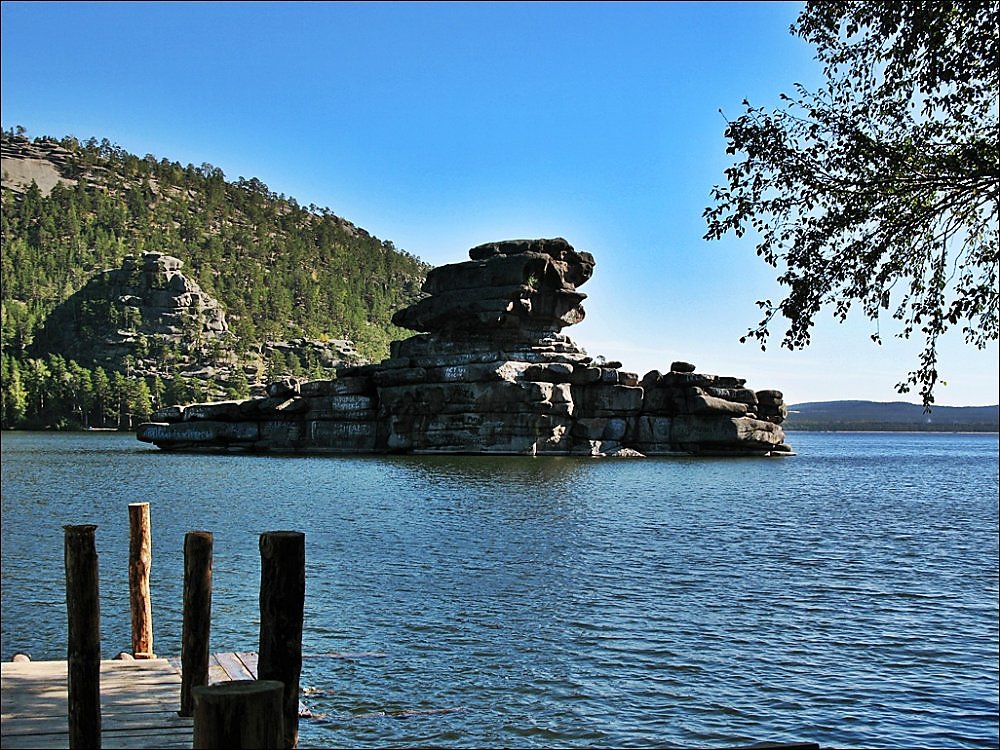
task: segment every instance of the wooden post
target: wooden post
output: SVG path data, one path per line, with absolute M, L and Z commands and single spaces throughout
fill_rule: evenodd
M 284 688 L 281 682 L 273 680 L 241 680 L 194 687 L 194 704 L 193 749 L 238 750 L 252 748 L 268 749 L 282 747 L 283 737 L 282 697 Z
M 66 525 L 64 529 L 67 615 L 68 619 L 67 676 L 68 682 L 68 728 L 70 748 L 101 748 L 100 657 L 100 613 L 98 559 L 95 542 L 95 525 Z
M 208 685 L 208 674 L 211 613 L 213 534 L 207 531 L 192 531 L 185 535 L 184 552 L 183 617 L 181 655 L 182 672 L 180 716 L 192 716 L 194 711 L 193 687 Z
M 153 644 L 152 609 L 150 588 L 151 542 L 150 503 L 133 503 L 128 505 L 130 528 L 129 573 L 130 603 L 132 630 L 132 651 L 135 659 L 154 659 Z
M 283 702 L 284 742 L 281 747 L 296 748 L 298 738 L 298 699 L 302 657 L 302 641 L 305 583 L 305 541 L 303 532 L 276 531 L 261 534 L 259 544 L 261 557 L 260 616 L 260 636 L 258 670 L 258 678 L 264 680 L 277 680 L 284 684 Z

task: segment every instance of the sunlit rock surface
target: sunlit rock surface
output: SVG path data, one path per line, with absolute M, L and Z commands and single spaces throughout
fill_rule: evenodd
M 787 414 L 779 390 L 751 391 L 744 379 L 702 374 L 691 363 L 674 362 L 665 374 L 655 370 L 640 378 L 617 363 L 590 356 L 560 331 L 584 318 L 582 286 L 594 272 L 594 258 L 558 238 L 487 243 L 470 249 L 469 260 L 432 269 L 422 289 L 428 296 L 395 314 L 393 322 L 418 334 L 392 343 L 390 357 L 378 364 L 339 368 L 335 380 L 305 382 L 289 379 L 269 385 L 267 396 L 244 401 L 167 407 L 138 429 L 138 438 L 166 449 L 218 449 L 289 453 L 430 453 L 625 456 L 678 454 L 789 455 L 780 424 Z

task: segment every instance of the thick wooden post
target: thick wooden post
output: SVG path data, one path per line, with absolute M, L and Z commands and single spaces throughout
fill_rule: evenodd
M 284 684 L 283 702 L 284 742 L 281 747 L 296 748 L 298 738 L 298 699 L 302 657 L 302 641 L 305 583 L 305 540 L 303 532 L 276 531 L 261 534 L 259 544 L 261 557 L 260 616 L 260 636 L 258 670 L 258 678 L 264 680 L 277 680 Z
M 194 713 L 193 746 L 195 750 L 202 749 L 237 750 L 253 748 L 268 749 L 281 747 L 284 738 L 282 708 L 283 684 L 274 680 L 241 680 L 194 687 Z
M 150 586 L 151 551 L 150 503 L 133 503 L 128 505 L 130 532 L 129 567 L 129 581 L 133 656 L 137 659 L 148 659 L 155 658 L 153 646 L 152 608 Z
M 207 531 L 192 531 L 185 535 L 184 552 L 183 617 L 181 654 L 182 672 L 180 716 L 192 716 L 194 711 L 193 688 L 208 684 L 208 668 L 210 652 L 210 629 L 211 617 L 213 534 Z
M 100 614 L 98 560 L 95 542 L 96 525 L 66 525 L 65 530 L 65 561 L 68 627 L 67 669 L 68 673 L 68 727 L 70 748 L 101 748 L 100 657 Z

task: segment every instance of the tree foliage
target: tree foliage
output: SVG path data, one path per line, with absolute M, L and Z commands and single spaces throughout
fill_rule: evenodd
M 118 267 L 125 255 L 157 250 L 184 260 L 184 272 L 224 304 L 231 330 L 245 348 L 257 347 L 268 339 L 286 340 L 295 337 L 352 339 L 364 355 L 375 359 L 388 353 L 387 341 L 398 332 L 390 322 L 392 313 L 416 299 L 428 265 L 325 209 L 301 207 L 294 199 L 273 193 L 258 177 L 227 182 L 221 170 L 209 164 L 185 166 L 149 155 L 141 159 L 106 141 L 34 138 L 34 144 L 59 146 L 68 152 L 66 176 L 76 180 L 76 185 L 56 185 L 46 196 L 33 184 L 21 193 L 3 190 L 2 235 L 3 304 L 16 329 L 5 333 L 4 348 L 24 346 L 49 313 L 99 271 Z M 4 143 L 26 140 L 12 130 L 3 132 Z
M 848 2 L 808 2 L 790 31 L 815 45 L 827 82 L 815 92 L 797 84 L 793 95 L 780 94 L 781 106 L 770 110 L 742 102 L 746 112 L 726 126 L 727 152 L 739 158 L 725 173 L 727 184 L 712 188 L 713 205 L 706 208 L 707 240 L 755 232 L 757 255 L 782 272 L 777 280 L 788 290 L 784 299 L 758 301 L 764 318 L 744 336 L 766 346 L 772 322 L 780 315 L 788 321 L 781 345 L 793 350 L 808 345 L 817 312 L 830 307 L 841 323 L 856 306 L 874 323 L 873 341 L 880 343 L 882 317 L 891 316 L 897 337 L 908 338 L 918 331 L 924 342 L 917 366 L 897 387 L 902 394 L 917 386 L 925 407 L 934 402 L 938 340 L 949 328 L 960 325 L 966 343 L 981 349 L 998 338 L 998 194 L 1000 190 L 1000 124 L 998 120 L 1000 4 L 992 1 Z
M 2 427 L 112 426 L 134 420 L 163 404 L 189 402 L 224 396 L 246 397 L 251 386 L 242 367 L 235 367 L 233 380 L 208 383 L 176 375 L 181 351 L 139 336 L 130 358 L 156 364 L 131 373 L 125 357 L 120 373 L 95 355 L 101 340 L 97 324 L 135 333 L 138 312 L 114 299 L 85 299 L 70 311 L 82 334 L 73 354 L 44 340 L 47 321 L 60 321 L 57 312 L 105 270 L 119 268 L 124 257 L 154 250 L 176 256 L 184 262 L 184 273 L 223 304 L 234 344 L 233 359 L 239 365 L 253 365 L 270 341 L 350 339 L 367 359 L 386 357 L 389 341 L 404 333 L 390 323 L 392 313 L 417 299 L 428 265 L 321 207 L 301 207 L 294 199 L 273 193 L 259 178 L 227 180 L 221 169 L 205 163 L 198 167 L 130 153 L 106 140 L 42 137 L 29 141 L 21 127 L 2 131 L 4 154 L 26 147 L 60 153 L 60 176 L 75 182 L 59 183 L 46 194 L 35 184 L 19 190 L 3 188 L 0 224 L 3 251 L 0 260 L 0 351 L 3 355 Z M 229 352 L 216 351 L 213 359 L 224 360 Z M 65 361 L 72 361 L 73 371 L 64 374 Z M 315 364 L 312 373 L 330 375 Z M 290 364 L 303 371 L 304 362 Z
M 157 388 L 153 378 L 129 377 L 117 372 L 110 378 L 102 368 L 89 369 L 58 355 L 50 355 L 41 359 L 32 358 L 20 359 L 2 352 L 0 356 L 0 429 L 23 428 L 33 429 L 130 428 L 149 417 L 153 410 L 166 405 L 162 384 Z M 178 387 L 191 389 L 190 382 L 182 378 L 176 378 Z

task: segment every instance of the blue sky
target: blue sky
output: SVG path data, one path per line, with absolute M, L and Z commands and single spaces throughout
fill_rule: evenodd
M 273 190 L 329 209 L 435 265 L 466 260 L 468 247 L 494 239 L 561 236 L 597 257 L 595 276 L 585 287 L 587 320 L 564 331 L 593 355 L 603 355 L 640 374 L 681 359 L 695 363 L 700 371 L 747 378 L 751 388 L 779 388 L 793 402 L 840 399 L 903 400 L 893 388 L 915 366 L 919 343 L 883 335 L 883 347 L 871 343 L 872 324 L 857 316 L 840 326 L 825 312 L 808 349 L 794 352 L 739 343 L 740 336 L 758 320 L 756 299 L 778 298 L 777 274 L 755 256 L 752 238 L 705 243 L 702 213 L 726 166 L 723 114 L 738 116 L 742 99 L 770 106 L 797 81 L 811 86 L 821 79 L 811 48 L 787 32 L 801 5 L 797 3 L 249 3 L 2 3 L 2 124 L 25 126 L 29 136 L 105 137 L 131 152 L 193 164 L 213 163 L 230 179 L 258 177 Z M 980 352 L 964 345 L 958 333 L 942 342 L 938 404 L 989 405 L 998 401 L 997 345 Z

